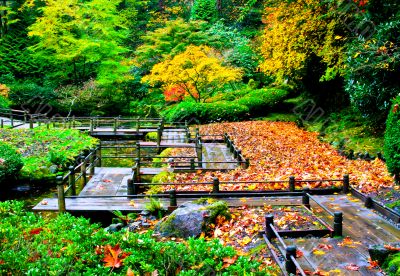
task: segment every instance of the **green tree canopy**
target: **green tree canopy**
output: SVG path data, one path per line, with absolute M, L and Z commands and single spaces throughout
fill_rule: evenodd
M 122 80 L 129 67 L 121 62 L 127 49 L 121 46 L 121 41 L 127 34 L 123 17 L 118 15 L 117 8 L 121 1 L 93 0 L 89 1 L 77 0 L 58 1 L 54 0 L 44 0 L 45 5 L 39 8 L 42 14 L 30 28 L 29 36 L 39 37 L 39 42 L 30 49 L 45 60 L 63 67 L 61 72 L 58 72 L 59 76 L 75 83 L 80 83 L 92 77 L 96 77 L 97 81 L 103 85 Z M 33 0 L 27 3 L 33 5 Z

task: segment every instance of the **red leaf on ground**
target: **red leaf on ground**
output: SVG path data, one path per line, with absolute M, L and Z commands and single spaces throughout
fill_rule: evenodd
M 300 258 L 304 256 L 304 254 L 301 250 L 297 249 L 296 252 L 296 258 Z
M 36 228 L 31 230 L 30 230 L 29 234 L 34 235 L 40 234 L 43 230 L 43 228 Z
M 387 250 L 400 251 L 400 247 L 396 247 L 389 245 L 384 245 L 384 248 L 389 249 Z
M 323 249 L 329 250 L 332 249 L 333 246 L 332 245 L 324 244 L 320 244 L 319 243 L 318 248 Z
M 347 268 L 345 269 L 352 271 L 358 271 L 360 267 L 355 264 L 350 264 L 344 267 Z
M 0 265 L 5 264 L 5 261 L 1 259 L 0 260 Z

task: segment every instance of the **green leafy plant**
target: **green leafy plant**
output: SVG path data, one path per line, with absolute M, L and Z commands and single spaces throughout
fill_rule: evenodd
M 159 218 L 162 218 L 163 216 L 166 212 L 166 210 L 163 205 L 160 199 L 159 198 L 151 197 L 150 197 L 148 202 L 145 205 L 145 209 L 151 213 L 151 214 L 155 215 Z
M 386 163 L 389 172 L 394 175 L 397 182 L 400 180 L 400 127 L 399 123 L 400 117 L 400 112 L 399 108 L 400 100 L 400 96 L 393 101 L 393 104 L 388 116 L 386 123 L 385 141 L 384 148 Z
M 21 159 L 21 154 L 17 153 L 17 150 L 11 146 L 0 142 L 0 182 L 6 178 L 13 176 L 16 176 L 23 166 L 22 157 Z

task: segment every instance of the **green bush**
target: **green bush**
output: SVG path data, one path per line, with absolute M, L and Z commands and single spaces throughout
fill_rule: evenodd
M 235 103 L 249 107 L 249 111 L 252 116 L 259 115 L 270 112 L 276 105 L 284 101 L 287 97 L 289 93 L 285 90 L 273 88 L 267 88 L 265 89 L 253 90 L 245 96 L 241 98 L 236 100 Z
M 237 254 L 233 247 L 225 247 L 217 240 L 208 241 L 190 238 L 187 242 L 158 241 L 152 235 L 152 231 L 142 234 L 125 231 L 108 233 L 96 224 L 91 224 L 88 219 L 74 217 L 69 214 L 61 214 L 54 218 L 48 217 L 42 217 L 24 209 L 24 203 L 16 201 L 0 202 L 0 275 L 127 275 L 128 268 L 136 275 L 145 275 L 157 271 L 159 275 L 252 275 L 256 273 L 262 275 L 268 275 L 268 271 L 261 269 L 259 263 L 245 256 L 239 256 L 235 262 L 228 267 L 224 267 L 224 258 L 234 258 Z M 118 254 L 117 257 L 124 258 L 119 267 L 105 267 L 105 248 L 109 246 L 118 246 L 124 254 Z
M 10 85 L 9 99 L 10 99 L 13 105 L 21 106 L 26 109 L 33 113 L 44 113 L 49 112 L 50 107 L 56 98 L 57 97 L 53 89 L 48 87 L 43 87 L 38 85 L 34 83 L 15 83 Z M 45 105 L 47 110 L 42 110 Z
M 399 107 L 400 101 L 400 97 L 397 97 L 393 102 L 393 104 L 388 116 L 386 123 L 386 130 L 384 140 L 384 151 L 386 160 L 386 164 L 389 172 L 395 176 L 396 181 L 400 181 L 400 112 Z
M 10 102 L 9 103 L 8 99 L 4 98 L 5 97 L 0 96 L 0 108 L 7 108 L 9 106 Z
M 222 102 L 208 103 L 182 102 L 170 109 L 165 111 L 163 115 L 169 121 L 182 121 L 186 120 L 190 123 L 204 123 L 226 121 L 238 121 L 242 120 L 247 119 L 249 114 L 249 110 L 246 106 L 231 102 L 221 101 Z
M 21 169 L 23 166 L 21 155 L 17 153 L 16 149 L 6 144 L 0 142 L 0 182 L 6 178 L 10 177 L 17 174 Z
M 383 265 L 383 269 L 387 272 L 387 275 L 392 276 L 400 275 L 400 253 L 396 253 L 396 254 L 391 255 L 385 262 Z

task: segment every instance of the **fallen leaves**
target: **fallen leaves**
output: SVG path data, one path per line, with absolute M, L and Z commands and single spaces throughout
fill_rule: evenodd
M 110 245 L 106 245 L 104 248 L 104 255 L 103 262 L 105 262 L 104 266 L 107 267 L 111 267 L 112 269 L 121 267 L 123 264 L 123 260 L 130 254 L 128 253 L 124 253 L 118 244 L 117 245 L 113 247 Z
M 36 235 L 40 234 L 43 230 L 43 228 L 37 228 L 30 230 L 29 234 L 32 235 Z
M 350 237 L 347 237 L 343 238 L 342 242 L 341 242 L 336 245 L 343 247 L 355 248 L 356 246 L 362 244 L 359 242 L 353 241 Z
M 314 255 L 325 255 L 326 254 L 325 251 L 317 249 L 315 249 L 312 251 Z
M 345 265 L 345 269 L 352 271 L 357 271 L 361 268 L 355 264 L 350 264 L 346 266 Z
M 201 134 L 211 135 L 224 133 L 228 133 L 233 140 L 236 146 L 242 150 L 243 155 L 251 160 L 251 166 L 246 170 L 239 168 L 229 172 L 213 172 L 181 174 L 177 174 L 175 182 L 212 182 L 212 177 L 218 177 L 221 181 L 229 182 L 221 185 L 220 190 L 239 190 L 243 189 L 254 190 L 277 190 L 288 189 L 288 179 L 292 174 L 297 180 L 314 179 L 340 179 L 345 174 L 350 174 L 352 184 L 366 193 L 377 191 L 380 187 L 393 187 L 393 179 L 389 174 L 383 161 L 376 159 L 372 161 L 356 160 L 349 160 L 339 155 L 335 149 L 328 144 L 318 141 L 318 133 L 308 132 L 300 129 L 293 123 L 257 121 L 250 122 L 228 123 L 213 124 L 200 126 Z M 303 186 L 325 188 L 331 187 L 339 184 L 332 182 L 313 182 L 311 183 L 296 183 L 297 188 L 302 188 Z M 181 190 L 204 190 L 211 189 L 210 185 L 193 185 L 178 188 Z M 271 183 L 246 184 L 228 183 L 232 181 L 270 181 L 268 180 L 283 181 Z

